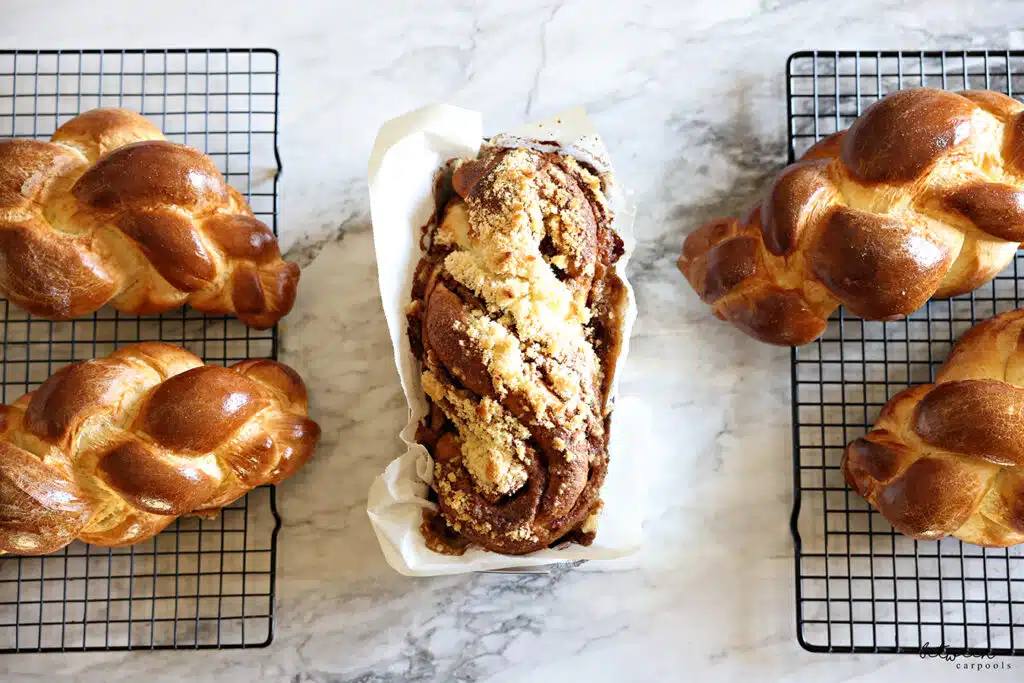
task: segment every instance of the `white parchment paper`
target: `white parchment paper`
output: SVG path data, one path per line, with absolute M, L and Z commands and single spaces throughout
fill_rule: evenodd
M 421 255 L 419 244 L 421 229 L 430 219 L 434 209 L 433 188 L 436 171 L 453 157 L 476 157 L 483 143 L 482 116 L 477 112 L 446 105 L 430 105 L 383 124 L 368 163 L 371 208 L 380 292 L 400 378 L 409 407 L 409 422 L 399 435 L 408 450 L 390 463 L 369 489 L 367 511 L 387 561 L 396 571 L 413 577 L 515 568 L 524 569 L 564 562 L 595 559 L 586 568 L 613 568 L 615 563 L 602 562 L 630 556 L 640 548 L 647 490 L 643 474 L 649 430 L 649 413 L 638 398 L 616 397 L 611 420 L 608 471 L 601 493 L 604 503 L 594 544 L 586 547 L 571 543 L 521 556 L 506 556 L 471 547 L 463 556 L 448 556 L 428 550 L 420 530 L 423 509 L 436 507 L 427 498 L 433 470 L 432 460 L 425 448 L 414 440 L 416 427 L 428 408 L 420 383 L 420 366 L 411 351 L 406 331 L 405 308 L 409 301 L 414 270 Z M 583 109 L 577 108 L 491 139 L 490 145 L 556 148 L 585 160 L 604 173 L 613 171 L 605 149 Z M 622 189 L 612 185 L 607 194 L 615 213 L 614 228 L 622 238 L 626 249 L 616 268 L 627 288 L 629 301 L 624 321 L 624 340 L 617 365 L 617 376 L 626 362 L 631 327 L 636 316 L 635 299 L 624 270 L 634 246 L 632 231 L 635 209 Z M 613 382 L 612 396 L 617 395 L 617 378 Z

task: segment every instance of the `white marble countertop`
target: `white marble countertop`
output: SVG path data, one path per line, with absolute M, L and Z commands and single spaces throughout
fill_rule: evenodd
M 299 301 L 286 326 L 283 355 L 307 378 L 325 439 L 318 455 L 278 496 L 285 527 L 280 536 L 276 639 L 267 650 L 0 656 L 1 680 L 125 681 L 129 680 L 308 681 L 618 681 L 670 681 L 960 680 L 964 673 L 943 662 L 907 657 L 811 655 L 795 641 L 792 544 L 788 524 L 792 497 L 788 350 L 765 347 L 712 320 L 673 266 L 684 234 L 705 219 L 743 210 L 784 157 L 784 60 L 799 48 L 1024 48 L 1024 7 L 1017 0 L 694 0 L 422 3 L 248 0 L 244 2 L 112 0 L 105 2 L 6 0 L 0 25 L 0 47 L 272 46 L 281 52 L 281 221 L 284 245 L 306 266 Z M 610 149 L 623 182 L 636 191 L 638 247 L 630 269 L 641 310 L 621 391 L 646 397 L 656 419 L 647 548 L 634 570 L 612 573 L 565 571 L 533 576 L 484 575 L 416 580 L 400 577 L 385 565 L 365 515 L 365 494 L 372 478 L 401 449 L 395 433 L 406 419 L 377 293 L 365 182 L 366 162 L 377 127 L 386 119 L 433 100 L 481 109 L 492 133 L 575 104 L 585 104 Z

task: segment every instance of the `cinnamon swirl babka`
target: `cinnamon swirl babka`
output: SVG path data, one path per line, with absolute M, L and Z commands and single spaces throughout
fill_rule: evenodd
M 440 512 L 427 514 L 422 528 L 431 549 L 460 555 L 470 543 L 504 554 L 523 554 L 569 540 L 586 545 L 594 541 L 601 489 L 608 463 L 609 390 L 620 345 L 627 293 L 613 266 L 623 252 L 623 243 L 611 226 L 612 212 L 605 198 L 605 179 L 568 155 L 524 149 L 488 149 L 476 160 L 450 162 L 449 196 L 425 230 L 425 253 L 417 267 L 408 314 L 410 345 L 422 364 L 422 385 L 431 406 L 416 435 L 435 459 L 433 488 Z

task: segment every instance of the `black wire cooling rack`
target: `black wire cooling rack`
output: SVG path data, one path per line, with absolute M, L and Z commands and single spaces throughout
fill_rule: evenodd
M 268 645 L 273 635 L 276 536 L 280 524 L 272 487 L 259 488 L 212 519 L 181 518 L 153 540 L 125 548 L 97 548 L 76 541 L 61 552 L 41 557 L 0 556 L 0 652 L 257 647 Z M 277 232 L 277 148 L 278 54 L 267 49 L 185 49 L 177 50 L 0 51 L 0 137 L 47 137 L 61 124 L 78 113 L 100 106 L 124 106 L 141 112 L 162 128 L 169 139 L 199 147 L 212 157 L 231 185 L 247 196 L 255 214 Z M 89 318 L 59 324 L 35 318 L 0 300 L 3 347 L 0 368 L 0 397 L 5 404 L 36 387 L 56 370 L 70 362 L 107 355 L 121 345 L 144 340 L 165 340 L 185 346 L 210 363 L 229 364 L 246 358 L 277 357 L 277 330 L 253 331 L 230 317 L 207 317 L 185 308 L 154 317 L 127 317 L 105 308 Z
M 1024 548 L 987 550 L 950 539 L 934 542 L 916 541 L 901 535 L 845 485 L 839 466 L 845 445 L 871 428 L 884 402 L 909 385 L 930 382 L 955 340 L 975 322 L 1021 306 L 1021 252 L 1012 264 L 992 282 L 969 295 L 931 303 L 905 320 L 885 323 L 863 321 L 839 309 L 821 340 L 792 351 L 793 420 L 795 497 L 792 522 L 796 551 L 796 611 L 799 643 L 809 651 L 828 652 L 973 654 L 1006 656 L 1024 654 Z M 886 94 L 907 87 L 928 86 L 958 90 L 983 88 L 1024 96 L 1024 52 L 961 51 L 957 52 L 799 52 L 787 62 L 790 162 L 797 158 L 817 139 L 847 127 L 864 107 Z

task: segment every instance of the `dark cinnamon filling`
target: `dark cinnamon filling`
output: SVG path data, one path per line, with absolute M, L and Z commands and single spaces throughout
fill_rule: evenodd
M 425 512 L 422 530 L 431 549 L 450 554 L 462 554 L 471 542 L 498 552 L 518 554 L 568 541 L 591 544 L 595 533 L 582 531 L 583 522 L 600 506 L 599 492 L 607 471 L 608 417 L 597 418 L 598 431 L 588 426 L 581 436 L 537 423 L 523 398 L 510 394 L 499 401 L 532 435 L 523 442 L 528 455 L 524 463 L 529 474 L 526 483 L 505 494 L 477 491 L 460 454 L 458 427 L 446 416 L 445 407 L 431 402 L 431 409 L 418 428 L 416 436 L 436 460 L 436 477 L 443 477 L 451 491 L 462 497 L 460 510 L 453 509 L 454 501 L 437 493 L 437 482 L 431 496 L 439 505 L 439 512 Z M 610 227 L 610 217 L 587 184 L 578 180 L 596 218 L 597 244 L 596 262 L 587 300 L 593 316 L 585 331 L 603 371 L 595 383 L 603 386 L 584 387 L 599 411 L 607 394 L 607 385 L 621 341 L 621 315 L 626 293 L 612 266 L 622 253 L 622 242 Z M 501 316 L 489 310 L 482 299 L 443 270 L 444 259 L 453 249 L 436 244 L 435 233 L 445 206 L 439 205 L 435 219 L 427 227 L 428 249 L 418 265 L 412 289 L 413 301 L 407 315 L 412 352 L 447 390 L 480 406 L 481 395 L 471 390 L 430 351 L 424 336 L 424 313 L 433 289 L 440 283 L 459 298 L 466 311 L 476 311 L 499 323 Z M 455 176 L 456 189 L 475 191 L 488 185 L 488 174 L 506 152 L 496 151 L 484 159 L 482 168 L 471 169 L 473 182 L 460 189 L 459 174 L 473 163 L 465 164 Z M 571 285 L 569 272 L 550 263 L 560 253 L 550 234 L 541 240 L 540 251 L 560 281 Z M 584 462 L 569 461 L 555 442 L 581 438 L 588 448 Z M 544 359 L 534 363 L 542 383 L 556 396 L 556 381 Z M 556 515 L 554 511 L 565 508 L 559 492 L 579 476 L 580 488 L 569 508 Z M 559 155 L 547 154 L 538 162 L 540 173 L 547 162 L 566 168 Z M 505 321 L 510 333 L 522 340 L 520 333 Z

